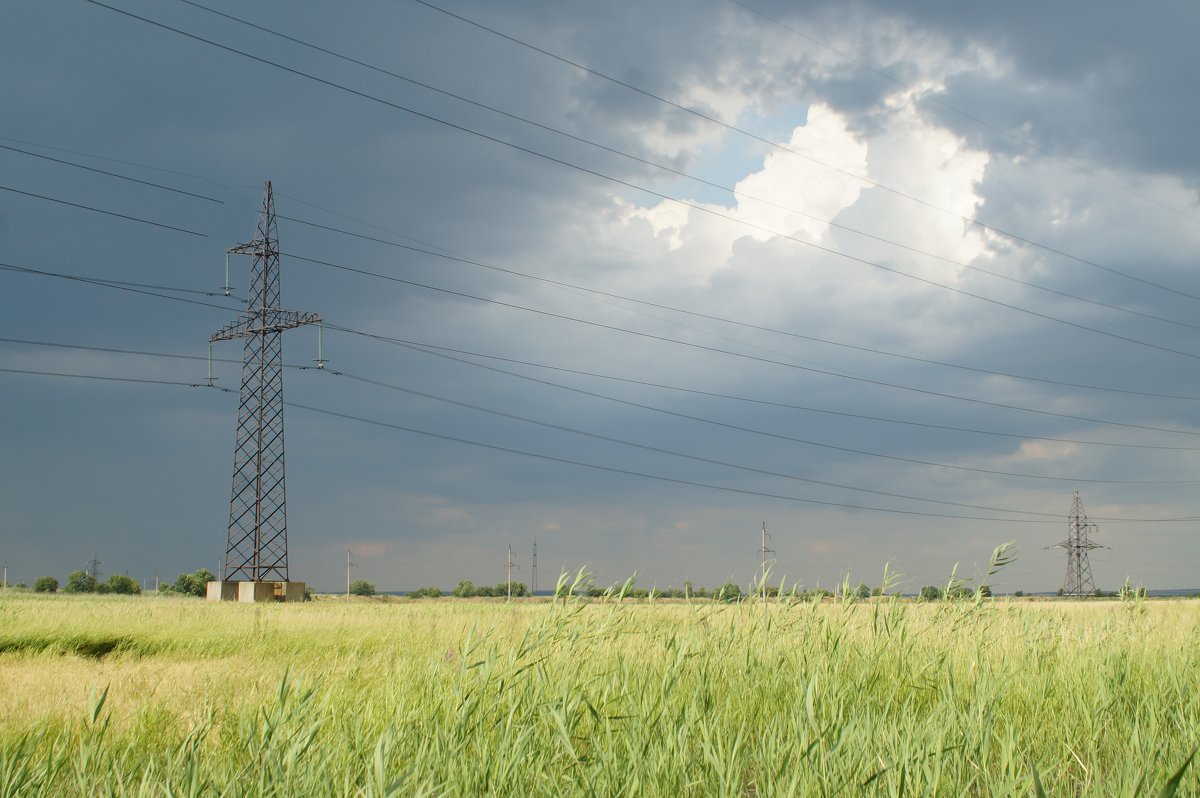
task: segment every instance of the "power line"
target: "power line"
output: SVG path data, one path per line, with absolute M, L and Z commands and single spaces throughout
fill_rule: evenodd
M 733 187 L 720 184 L 645 158 L 597 142 L 437 87 L 329 49 L 205 6 L 192 0 L 178 0 L 188 5 L 265 33 L 456 100 L 622 157 L 718 189 L 729 192 L 735 196 L 755 201 L 820 223 L 963 268 L 1010 282 L 1099 307 L 1191 329 L 1200 329 L 1200 325 L 1196 325 L 1089 299 L 1063 291 L 1006 275 L 861 230 L 838 222 L 817 217 L 798 209 L 752 195 Z M 336 231 L 372 240 L 379 240 L 346 231 Z M 311 224 L 300 220 L 291 219 L 300 223 Z
M 164 299 L 227 311 L 231 310 L 228 306 L 158 293 L 143 288 L 144 284 L 96 278 L 38 269 L 0 262 L 0 270 L 58 278 Z M 185 289 L 161 286 L 154 286 L 161 290 L 180 291 L 191 293 L 201 293 L 212 296 L 224 296 L 215 292 L 205 292 L 193 289 Z
M 1021 236 L 937 205 L 931 202 L 836 166 L 695 109 L 688 107 L 609 75 L 440 7 L 426 0 L 412 0 L 423 6 L 536 52 L 586 73 L 660 102 L 688 114 L 777 149 L 812 162 L 873 187 L 917 203 L 1014 241 L 1032 246 L 1121 277 L 1171 293 L 1200 301 L 1200 296 L 1195 295 L 1148 280 L 1095 262 Z
M 708 464 L 769 476 L 823 486 L 901 499 L 987 511 L 1054 517 L 1061 517 L 1056 513 L 1047 513 L 1009 509 L 921 497 L 808 478 L 776 471 L 695 455 L 557 424 L 445 397 L 343 372 L 329 370 L 330 375 L 345 378 L 415 396 L 546 428 L 651 452 Z
M 200 382 L 190 382 L 108 376 L 35 370 L 0 368 L 0 372 L 17 374 L 45 376 L 119 382 L 126 383 L 135 383 L 178 386 L 194 388 L 211 387 L 223 392 L 232 393 L 232 389 L 210 386 Z
M 831 507 L 914 516 L 1006 523 L 1029 523 L 1050 524 L 1059 522 L 1033 519 L 981 517 L 846 504 L 763 492 L 680 479 L 569 459 L 476 441 L 339 412 L 286 401 L 286 405 L 316 413 L 446 441 L 548 461 L 659 481 L 732 493 Z M 23 370 L 2 368 L 0 372 L 134 383 L 143 383 L 198 388 L 211 388 L 226 393 L 234 393 L 231 389 L 196 383 L 55 372 Z M 1197 520 L 1193 517 L 1180 518 L 1157 518 L 1139 519 L 1118 518 L 1098 519 L 1112 522 L 1167 523 Z
M 1089 483 L 1161 486 L 1193 484 L 1200 480 L 1117 480 L 1043 475 L 1004 471 L 928 461 L 835 445 L 730 424 L 711 419 L 635 402 L 531 377 L 514 372 L 489 367 L 426 350 L 431 345 L 412 343 L 411 348 L 422 353 L 446 358 L 465 365 L 473 366 L 545 385 L 620 404 L 738 431 L 782 439 L 791 442 L 865 456 L 933 467 L 1024 479 Z M 0 342 L 120 354 L 203 361 L 204 356 L 38 341 L 0 337 Z M 329 369 L 332 374 L 452 404 L 460 403 L 376 380 Z M 683 391 L 688 389 L 633 381 L 640 384 Z M 287 368 L 306 370 L 315 368 L 307 365 L 285 364 Z M 1102 445 L 1098 443 L 1045 438 L 1050 441 Z M 228 358 L 213 358 L 216 362 L 237 363 L 242 361 Z M 741 397 L 722 396 L 729 399 L 752 402 L 760 401 Z M 485 412 L 509 415 L 498 411 L 466 405 Z M 1141 447 L 1137 444 L 1111 444 L 1115 446 Z M 483 354 L 462 352 L 476 357 L 490 357 Z M 616 380 L 622 379 L 603 375 L 589 375 Z M 785 407 L 795 407 L 769 402 L 763 403 Z M 1182 447 L 1149 447 L 1175 449 Z M 1031 437 L 1012 434 L 1016 438 Z M 542 423 L 530 419 L 530 423 Z
M 476 363 L 429 350 L 425 353 L 457 362 L 586 396 L 701 423 L 806 445 L 859 455 L 933 467 L 1010 477 L 1040 480 L 1096 483 L 1102 484 L 1165 485 L 1195 484 L 1198 480 L 1162 481 L 1112 480 L 1042 475 L 994 470 L 967 466 L 934 462 L 829 444 L 729 423 L 611 396 Z M 425 351 L 418 345 L 410 345 L 416 351 Z
M 43 144 L 10 137 L 0 136 L 0 141 L 6 141 L 56 152 L 60 152 L 128 166 L 169 174 L 196 179 L 218 188 L 229 189 L 223 184 L 217 183 L 201 175 L 159 167 L 143 163 L 104 156 L 86 152 Z
M 503 362 L 635 385 L 780 408 L 886 423 L 949 431 L 1019 439 L 1094 446 L 1176 451 L 1200 451 L 1200 447 L 1193 447 L 1096 441 L 960 427 L 846 412 L 707 391 L 551 365 L 426 343 L 393 338 L 383 341 L 421 351 L 430 350 L 426 354 L 441 356 L 439 352 L 449 352 Z M 499 373 L 539 382 L 543 381 L 518 373 L 495 369 Z M 448 358 L 464 364 L 492 370 L 488 367 L 470 361 Z M 545 384 L 567 388 L 556 383 L 546 382 Z
M 845 259 L 994 305 L 1127 342 L 1200 360 L 1200 355 L 1135 339 L 1068 321 L 993 299 L 859 257 L 751 222 L 733 217 L 700 204 L 680 199 L 639 185 L 446 120 L 273 61 L 108 5 L 98 0 L 85 0 L 87 2 L 148 24 L 359 97 L 467 134 L 615 183 L 703 213 L 754 229 Z
M 357 268 L 289 253 L 290 258 L 437 292 L 606 330 L 618 332 L 642 338 L 777 366 L 921 394 L 987 406 L 1093 423 L 1200 437 L 1200 432 L 1196 432 L 1127 423 L 1059 413 L 952 394 L 870 378 L 846 374 L 753 355 L 597 322 L 484 297 Z M 327 329 L 339 329 L 345 332 L 358 332 L 349 329 L 327 324 Z M 380 340 L 387 340 L 387 336 L 379 336 Z
M 65 160 L 56 158 L 3 144 L 0 144 L 0 149 L 7 150 L 92 172 L 117 178 L 147 186 L 220 204 L 225 204 L 222 200 L 156 183 L 139 179 Z
M 36 198 L 76 208 L 85 210 L 166 229 L 199 237 L 208 238 L 207 234 L 142 218 L 115 212 L 35 193 L 0 185 L 0 189 L 25 196 Z
M 1200 401 L 1200 397 L 1140 391 L 1083 384 L 1024 375 L 941 361 L 870 347 L 840 342 L 816 336 L 807 335 L 635 298 L 567 282 L 539 276 L 492 264 L 476 259 L 449 254 L 286 216 L 280 214 L 279 218 L 311 227 L 383 244 L 408 251 L 440 258 L 558 287 L 578 291 L 707 320 L 715 321 L 748 329 L 851 350 L 927 364 L 1013 379 L 1067 387 L 1156 398 Z M 1186 326 L 1200 329 L 1200 325 L 1182 324 Z M 1134 311 L 1127 312 L 1143 315 Z
M 719 491 L 832 507 L 916 516 L 1005 523 L 1029 523 L 1048 524 L 1059 522 L 1036 519 L 1000 518 L 956 515 L 848 504 L 796 497 L 680 479 L 621 468 L 591 463 L 466 439 L 363 417 L 286 401 L 288 406 L 370 425 L 495 451 L 612 473 Z
M 405 280 L 398 278 L 294 255 L 290 257 L 376 277 L 500 305 L 607 329 L 730 355 L 851 380 L 859 381 L 951 399 L 1083 422 L 1184 435 L 1200 436 L 1200 433 L 1181 430 L 1070 415 L 942 393 L 814 368 L 755 356 L 625 329 L 613 326 L 511 304 Z M 224 310 L 229 310 L 225 306 L 179 297 L 165 295 L 112 283 L 108 281 L 22 267 L 0 262 L 0 268 L 77 280 L 97 285 L 160 298 Z M 1133 445 L 1050 438 L 954 428 L 910 422 L 898 422 L 893 419 L 878 418 L 839 413 L 845 415 L 895 423 L 908 423 L 913 425 L 1011 437 L 1030 438 L 1091 445 L 1122 446 L 1134 447 Z M 406 347 L 426 345 L 418 342 L 413 342 L 332 324 L 325 324 L 326 328 L 340 331 Z M 1173 447 L 1137 445 L 1137 448 L 1169 449 L 1186 447 Z M 817 412 L 833 412 L 807 408 L 797 408 Z M 527 364 L 541 367 L 554 368 L 537 364 Z M 655 386 L 673 389 L 673 386 Z M 491 357 L 486 355 L 477 355 L 481 357 Z

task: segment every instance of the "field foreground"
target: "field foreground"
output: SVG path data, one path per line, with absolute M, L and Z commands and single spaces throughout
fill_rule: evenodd
M 1033 795 L 1035 768 L 1048 795 L 1156 796 L 1200 744 L 1200 602 L 986 603 L 914 604 L 902 601 L 782 605 L 507 603 L 444 601 L 390 603 L 321 601 L 299 605 L 211 605 L 188 599 L 6 595 L 0 598 L 0 795 L 565 795 L 632 796 Z M 1184 770 L 1178 795 L 1200 795 L 1199 762 Z

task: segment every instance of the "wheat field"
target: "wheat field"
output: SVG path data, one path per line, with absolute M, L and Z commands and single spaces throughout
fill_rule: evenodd
M 1104 795 L 1200 794 L 1197 765 L 1186 765 L 1200 740 L 1200 601 L 1041 602 L 975 599 L 927 604 L 898 599 L 718 603 L 696 602 L 438 600 L 394 601 L 327 599 L 301 604 L 211 604 L 184 598 L 47 596 L 10 592 L 0 595 L 0 795 L 258 796 L 262 795 L 913 796 Z

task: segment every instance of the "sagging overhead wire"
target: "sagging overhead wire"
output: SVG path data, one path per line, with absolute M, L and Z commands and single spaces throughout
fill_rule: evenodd
M 278 219 L 362 239 L 413 252 L 490 270 L 528 280 L 621 301 L 748 329 L 851 350 L 926 364 L 1012 379 L 1073 388 L 1155 398 L 1200 401 L 1200 397 L 1133 390 L 1083 384 L 1017 374 L 930 359 L 793 332 L 635 298 L 576 284 L 535 275 L 474 259 L 359 233 L 279 214 Z M 1186 325 L 1198 329 L 1200 325 Z
M 178 0 L 188 5 L 251 28 L 378 73 L 551 133 L 704 185 L 726 191 L 739 198 L 747 199 L 815 221 L 822 224 L 962 268 L 1061 297 L 1103 308 L 1181 327 L 1200 330 L 1200 325 L 1193 324 L 1102 302 L 1000 273 L 912 246 L 841 223 L 812 215 L 799 209 L 749 194 L 735 187 L 723 185 L 658 162 L 653 161 L 502 109 L 437 87 L 401 74 L 206 6 L 192 0 Z
M 1199 480 L 1125 480 L 1043 475 L 1020 472 L 1011 472 L 923 460 L 835 445 L 738 425 L 620 398 L 477 363 L 444 353 L 448 351 L 482 358 L 505 359 L 413 342 L 407 347 L 418 352 L 500 374 L 598 399 L 691 421 L 789 442 L 864 456 L 937 468 L 1040 481 L 1059 481 L 1080 483 L 1161 486 L 1196 484 Z M 0 343 L 5 343 L 139 356 L 204 361 L 205 356 L 1 337 Z M 811 410 L 804 407 L 701 391 L 564 369 L 573 373 L 684 392 L 792 409 Z M 1200 451 L 1200 447 L 1166 447 L 1135 444 L 1112 444 L 1008 434 L 1012 438 L 1042 440 L 1077 444 L 1162 449 L 1181 451 Z M 330 373 L 379 386 L 419 395 L 424 394 L 370 378 L 353 375 L 331 369 Z M 207 361 L 241 365 L 241 359 L 213 358 L 210 353 Z M 300 370 L 322 369 L 314 366 L 288 363 L 285 368 Z M 506 414 L 488 408 L 478 407 L 483 412 Z M 554 367 L 509 360 L 546 369 Z M 836 412 L 837 415 L 861 416 Z
M 65 200 L 45 195 L 0 185 L 0 190 L 43 200 L 88 211 L 123 219 L 194 236 L 207 238 L 208 234 L 151 220 Z
M 1192 436 L 1200 436 L 1199 432 L 1128 423 L 1053 412 L 941 393 L 923 389 L 837 373 L 770 359 L 704 346 L 588 321 L 546 311 L 530 309 L 447 289 L 433 287 L 371 272 L 366 273 L 393 281 L 410 284 L 481 301 L 519 309 L 598 327 L 716 352 L 722 352 L 734 356 L 845 379 L 859 381 L 951 399 L 1076 421 L 1112 426 Z M 35 269 L 0 262 L 0 270 L 29 273 L 68 279 L 104 287 L 221 310 L 227 312 L 231 310 L 228 306 L 164 294 L 123 285 L 118 282 Z M 323 324 L 325 329 L 335 330 L 401 346 L 412 346 L 415 342 L 328 323 Z M 1125 446 L 1132 447 L 1136 445 L 1081 441 L 963 429 L 958 431 L 973 432 L 1011 437 L 1030 438 L 1092 445 Z M 1176 447 L 1137 445 L 1137 448 L 1166 449 L 1185 449 L 1188 447 Z M 872 420 L 891 421 L 895 423 L 913 423 L 880 418 Z M 337 266 L 336 268 L 357 272 L 353 267 Z M 303 260 L 312 260 L 296 255 L 288 255 Z M 934 425 L 916 424 L 929 427 Z M 326 263 L 321 261 L 312 261 L 316 263 Z M 851 414 L 841 414 L 858 417 Z M 954 429 L 948 427 L 937 428 Z
M 1199 301 L 1199 296 L 1112 268 L 991 225 L 972 217 L 965 216 L 929 201 L 829 163 L 693 108 L 688 107 L 657 94 L 617 78 L 438 6 L 427 0 L 411 0 L 418 4 L 603 80 L 624 88 L 720 127 L 776 149 L 796 156 L 875 188 L 903 198 L 1016 242 L 1034 247 L 1129 280 L 1180 296 Z
M 144 180 L 125 175 L 96 168 L 7 145 L 0 144 L 0 149 L 6 150 L 68 166 L 124 180 L 146 186 L 219 204 L 224 204 L 223 200 Z
M 411 115 L 580 172 L 719 218 L 787 240 L 841 258 L 961 295 L 1038 318 L 1145 347 L 1200 360 L 1200 355 L 1136 339 L 1061 319 L 958 288 L 859 257 L 751 222 L 733 217 L 701 204 L 680 199 L 605 173 L 594 170 L 414 109 L 312 74 L 220 43 L 109 5 L 98 0 L 85 0 L 91 4 L 260 63 Z

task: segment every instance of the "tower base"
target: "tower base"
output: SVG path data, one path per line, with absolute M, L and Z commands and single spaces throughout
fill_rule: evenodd
M 207 600 L 215 602 L 226 601 L 235 601 L 245 603 L 268 602 L 272 601 L 293 602 L 303 601 L 305 592 L 305 583 L 293 581 L 212 581 L 207 583 Z

